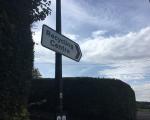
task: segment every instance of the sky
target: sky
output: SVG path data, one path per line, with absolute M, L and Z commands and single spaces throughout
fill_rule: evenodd
M 66 36 L 80 45 L 82 53 L 82 57 L 80 62 L 76 62 L 71 59 L 64 57 L 62 59 L 62 77 L 88 77 L 111 78 L 119 79 L 130 85 L 134 89 L 136 96 L 136 100 L 141 101 L 150 101 L 150 51 L 149 53 L 150 45 L 150 5 L 149 0 L 62 0 L 62 34 Z M 32 31 L 34 32 L 33 37 L 35 44 L 34 48 L 35 54 L 34 63 L 34 67 L 38 68 L 40 72 L 44 78 L 54 78 L 55 74 L 55 52 L 41 46 L 41 41 L 42 25 L 45 24 L 55 30 L 56 22 L 56 17 L 55 0 L 51 0 L 51 5 L 52 13 L 43 21 L 33 24 Z

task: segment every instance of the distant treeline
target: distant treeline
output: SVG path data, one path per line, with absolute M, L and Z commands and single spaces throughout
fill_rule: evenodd
M 150 109 L 150 102 L 145 102 L 137 101 L 136 105 L 137 103 L 137 109 Z
M 67 112 L 69 116 L 69 120 L 135 120 L 136 114 L 136 107 L 135 96 L 134 92 L 129 85 L 119 80 L 111 79 L 88 78 L 87 78 L 64 78 L 64 111 L 66 111 Z M 36 79 L 32 80 L 31 92 L 29 100 L 29 106 L 30 116 L 32 120 L 38 120 L 43 119 L 41 120 L 46 120 L 54 118 L 55 104 L 55 90 L 54 80 L 52 79 Z

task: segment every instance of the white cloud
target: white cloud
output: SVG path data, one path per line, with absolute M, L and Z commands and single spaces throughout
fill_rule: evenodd
M 150 93 L 149 95 L 150 91 L 150 83 L 143 83 L 136 85 L 132 85 L 132 87 L 134 90 L 136 95 L 136 99 L 139 101 L 149 101 L 150 99 Z
M 101 30 L 93 32 L 91 36 L 82 42 L 81 46 L 83 54 L 83 58 L 80 60 L 83 62 L 87 62 L 90 64 L 104 64 L 108 66 L 104 69 L 100 69 L 98 73 L 99 75 L 97 76 L 102 76 L 107 77 L 116 78 L 127 81 L 134 80 L 139 80 L 144 79 L 147 74 L 149 74 L 150 68 L 150 55 L 149 51 L 150 43 L 150 37 L 149 33 L 150 31 L 150 27 L 148 27 L 143 29 L 138 32 L 131 32 L 123 36 L 116 36 L 106 37 L 102 36 L 107 32 L 105 31 L 101 31 Z M 45 63 L 45 62 L 54 64 L 55 60 L 55 56 L 53 52 L 41 46 L 41 31 L 38 32 L 37 31 L 33 37 L 33 38 L 36 44 L 35 45 L 35 62 L 38 63 Z M 75 40 L 80 36 L 72 34 L 66 33 L 64 34 L 71 39 Z M 65 58 L 63 63 L 69 63 L 70 61 L 71 60 Z
M 72 19 L 73 17 L 74 21 L 81 22 L 89 22 L 87 23 L 92 22 L 94 22 L 96 18 L 97 17 L 95 17 L 91 15 L 86 11 L 85 7 L 81 7 L 79 3 L 80 3 L 79 1 L 77 5 L 77 1 L 71 0 L 67 1 L 69 0 L 63 0 L 62 5 L 62 15 L 65 15 L 63 16 L 71 19 Z
M 84 28 L 86 27 L 85 25 L 92 27 L 105 29 L 110 30 L 114 32 L 116 32 L 116 31 L 121 33 L 124 32 L 124 33 L 129 31 L 131 30 L 135 30 L 139 29 L 148 25 L 150 25 L 148 21 L 149 16 L 149 8 L 147 4 L 145 4 L 145 2 L 135 0 L 128 2 L 130 1 L 126 1 L 122 2 L 121 0 L 116 1 L 112 0 L 108 2 L 109 1 L 85 1 L 67 0 L 63 0 L 62 3 L 62 22 L 64 27 L 63 28 L 68 30 L 75 29 L 79 31 L 78 28 L 79 27 L 81 28 L 79 29 L 85 30 Z M 89 30 L 87 29 L 86 29 L 87 32 Z
M 111 65 L 111 68 L 109 68 L 99 71 L 99 74 L 105 77 L 113 78 L 117 78 L 123 80 L 127 82 L 128 80 L 128 82 L 132 80 L 144 80 L 147 75 L 148 73 L 149 75 L 150 65 L 150 61 L 144 60 L 134 60 L 130 61 L 124 61 L 119 63 L 115 63 Z
M 105 37 L 101 34 L 92 34 L 92 37 L 87 39 L 86 41 L 81 44 L 81 46 L 83 53 L 83 57 L 82 61 L 91 63 L 102 64 L 109 64 L 107 68 L 99 71 L 99 74 L 105 77 L 110 77 L 128 81 L 129 80 L 139 80 L 144 79 L 146 74 L 149 74 L 150 68 L 150 54 L 149 50 L 150 46 L 150 27 L 148 27 L 143 29 L 138 32 L 131 32 L 125 35 L 121 36 L 117 36 Z
M 97 7 L 88 4 L 88 1 L 82 3 L 81 5 L 82 1 L 69 0 L 63 0 L 62 3 L 62 22 L 65 29 L 77 29 L 77 28 L 82 26 L 82 28 L 86 27 L 82 25 L 90 25 L 94 27 L 102 27 L 102 26 L 106 28 L 113 28 L 111 27 L 117 28 L 121 26 L 118 23 L 118 19 L 115 19 L 114 14 L 112 14 L 111 9 L 108 9 L 108 7 L 106 11 L 105 7 L 98 2 L 98 4 L 101 6 L 97 8 Z M 97 10 L 98 9 L 100 10 Z
M 97 36 L 93 38 L 89 38 L 84 42 L 83 42 L 81 46 L 83 53 L 84 57 L 83 60 L 86 61 L 91 61 L 97 63 L 103 63 L 107 61 L 109 62 L 113 62 L 123 60 L 141 59 L 150 58 L 150 52 L 147 51 L 149 51 L 150 43 L 150 27 L 148 27 L 143 29 L 138 32 L 131 32 L 125 35 L 121 36 L 113 36 L 109 37 Z
M 34 56 L 34 62 L 37 63 L 46 63 L 44 62 L 49 63 L 54 63 L 55 61 L 54 56 L 54 52 L 50 51 L 49 49 L 45 48 L 41 45 L 41 31 L 37 31 L 39 32 L 35 32 L 34 36 L 33 34 L 33 39 L 35 43 L 34 50 L 35 51 L 34 54 L 35 58 Z
M 65 36 L 72 40 L 77 40 L 78 36 L 78 35 L 66 33 L 64 33 L 64 37 Z
M 103 30 L 98 30 L 93 32 L 92 33 L 92 37 L 96 38 L 102 36 L 107 32 Z

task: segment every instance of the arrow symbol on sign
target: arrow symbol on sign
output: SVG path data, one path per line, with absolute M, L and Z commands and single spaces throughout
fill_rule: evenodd
M 76 43 L 75 46 L 77 51 L 77 55 L 75 57 L 76 59 L 80 59 L 78 58 L 82 56 L 80 55 L 81 53 L 81 52 L 79 47 Z

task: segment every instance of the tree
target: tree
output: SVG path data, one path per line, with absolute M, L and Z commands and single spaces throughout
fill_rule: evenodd
M 38 79 L 42 77 L 41 73 L 39 72 L 38 68 L 33 68 L 32 73 L 33 80 L 34 79 Z
M 27 105 L 30 82 L 32 80 L 33 58 L 34 57 L 33 52 L 33 45 L 31 29 L 30 28 L 32 23 L 37 21 L 40 20 L 44 20 L 45 18 L 51 11 L 49 7 L 50 3 L 50 1 L 44 0 L 0 0 L 0 119 L 3 120 L 26 120 L 30 117 L 28 117 Z

